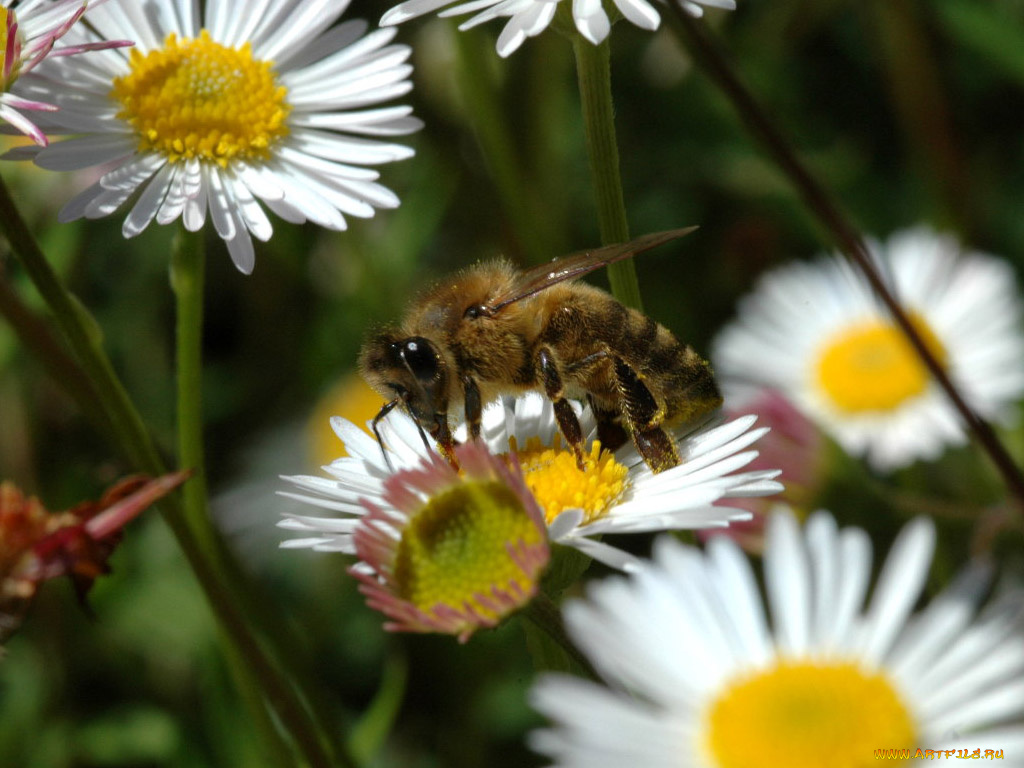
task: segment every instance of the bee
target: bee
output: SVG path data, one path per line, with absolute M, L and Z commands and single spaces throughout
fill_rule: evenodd
M 358 367 L 369 384 L 387 400 L 371 424 L 383 448 L 378 423 L 398 405 L 418 424 L 424 444 L 430 448 L 424 432 L 431 434 L 443 456 L 455 466 L 454 441 L 449 425 L 449 415 L 464 415 L 470 439 L 479 438 L 483 405 L 501 396 L 540 389 L 552 403 L 558 428 L 582 469 L 584 460 L 582 427 L 568 399 L 588 398 L 597 419 L 599 440 L 612 451 L 631 438 L 644 461 L 655 474 L 680 464 L 679 451 L 665 428 L 700 418 L 723 403 L 709 364 L 662 325 L 596 287 L 573 281 L 594 270 L 633 256 L 691 232 L 692 227 L 646 235 L 632 241 L 581 252 L 523 271 L 502 260 L 480 263 L 431 288 L 410 305 L 401 324 L 372 334 L 362 348 Z

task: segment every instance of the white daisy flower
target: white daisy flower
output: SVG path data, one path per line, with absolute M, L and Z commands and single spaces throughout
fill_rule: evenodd
M 543 516 L 519 473 L 478 442 L 456 447 L 461 473 L 436 455 L 415 469 L 400 470 L 385 482 L 383 507 L 366 502 L 366 514 L 354 527 L 351 539 L 358 560 L 348 571 L 357 578 L 368 605 L 389 617 L 384 628 L 391 631 L 430 632 L 456 635 L 462 643 L 481 628 L 498 626 L 506 617 L 525 606 L 535 595 L 551 555 Z
M 48 141 L 45 133 L 24 112 L 51 112 L 57 109 L 53 104 L 24 97 L 10 91 L 17 80 L 30 72 L 48 57 L 68 56 L 92 50 L 129 46 L 131 41 L 116 40 L 55 47 L 56 43 L 70 31 L 90 7 L 90 0 L 0 0 L 0 120 L 44 147 Z M 91 6 L 96 7 L 106 0 L 91 0 Z
M 447 17 L 473 13 L 472 17 L 460 25 L 459 30 L 465 30 L 496 18 L 508 19 L 497 41 L 496 48 L 499 56 L 506 57 L 515 51 L 529 37 L 536 36 L 546 29 L 554 17 L 559 0 L 470 0 L 451 6 L 453 0 L 406 0 L 385 13 L 380 22 L 381 26 L 393 25 L 442 9 L 438 16 Z M 600 0 L 571 0 L 573 20 L 578 30 L 587 40 L 596 45 L 606 38 L 610 30 L 610 20 Z M 647 0 L 614 0 L 614 5 L 624 18 L 642 29 L 653 31 L 661 24 L 658 10 Z M 735 0 L 678 0 L 681 7 L 695 17 L 703 16 L 703 6 L 735 10 Z
M 492 403 L 483 410 L 482 437 L 492 454 L 507 454 L 514 448 L 527 485 L 545 515 L 551 541 L 574 548 L 613 567 L 630 570 L 638 563 L 631 555 L 596 539 L 603 534 L 720 527 L 732 521 L 750 519 L 750 512 L 714 504 L 720 500 L 781 492 L 776 470 L 738 472 L 758 455 L 750 446 L 768 430 L 752 428 L 755 417 L 742 417 L 724 424 L 675 435 L 682 460 L 679 466 L 654 475 L 630 442 L 614 453 L 602 450 L 596 438 L 596 422 L 589 408 L 577 406 L 586 441 L 587 467 L 581 472 L 571 451 L 563 447 L 550 401 L 536 393 Z M 331 477 L 300 476 L 284 477 L 300 490 L 281 494 L 338 513 L 335 517 L 287 514 L 278 526 L 299 533 L 300 538 L 283 541 L 283 547 L 303 547 L 354 554 L 352 531 L 369 506 L 387 507 L 383 484 L 394 471 L 419 467 L 431 454 L 413 420 L 396 410 L 381 425 L 386 449 L 352 423 L 336 417 L 331 422 L 348 455 L 323 468 Z M 458 440 L 466 439 L 464 424 L 454 432 Z
M 907 465 L 917 459 L 938 457 L 946 445 L 964 443 L 966 436 L 957 413 L 859 273 L 847 261 L 833 256 L 814 263 L 791 264 L 764 275 L 755 290 L 740 303 L 738 320 L 721 332 L 712 347 L 712 359 L 729 407 L 739 408 L 760 389 L 768 387 L 782 392 L 852 454 L 865 455 L 874 468 L 885 470 Z M 985 253 L 963 252 L 955 240 L 923 227 L 897 233 L 883 246 L 871 244 L 873 254 L 917 328 L 969 404 L 984 418 L 1008 421 L 1016 414 L 1015 404 L 1024 392 L 1024 338 L 1021 331 L 1022 308 L 1011 266 Z
M 248 274 L 255 264 L 251 236 L 267 241 L 273 230 L 261 203 L 289 223 L 310 221 L 333 230 L 346 229 L 346 216 L 371 217 L 377 208 L 395 208 L 399 202 L 394 193 L 377 183 L 379 173 L 368 166 L 411 157 L 410 147 L 364 137 L 387 137 L 417 131 L 422 125 L 407 106 L 374 106 L 411 91 L 408 46 L 389 44 L 395 32 L 381 29 L 364 35 L 368 25 L 359 19 L 332 26 L 348 5 L 345 0 L 208 0 L 201 21 L 196 0 L 112 0 L 90 14 L 90 24 L 103 38 L 126 37 L 137 40 L 130 54 L 115 50 L 69 63 L 49 61 L 24 81 L 23 95 L 49 101 L 62 108 L 52 118 L 59 131 L 77 136 L 49 147 L 12 151 L 8 158 L 34 158 L 38 165 L 52 170 L 75 170 L 101 164 L 113 164 L 97 183 L 71 200 L 60 213 L 61 221 L 108 216 L 139 192 L 121 230 L 126 237 L 136 236 L 154 220 L 167 225 L 180 217 L 188 231 L 200 230 L 208 214 L 238 269 Z M 90 31 L 69 32 L 84 44 L 96 39 Z
M 1024 593 L 1014 592 L 974 617 L 991 575 L 986 565 L 973 565 L 920 613 L 911 616 L 927 577 L 935 540 L 934 525 L 922 518 L 905 526 L 883 566 L 868 607 L 863 608 L 871 572 L 871 543 L 862 529 L 839 529 L 828 513 L 813 514 L 802 534 L 792 514 L 785 509 L 770 519 L 764 570 L 770 625 L 752 567 L 733 541 L 715 537 L 703 553 L 665 536 L 656 543 L 653 564 L 633 576 L 611 578 L 590 588 L 587 601 L 571 601 L 564 610 L 567 630 L 610 688 L 569 676 L 548 675 L 532 689 L 533 705 L 552 720 L 555 727 L 532 734 L 532 746 L 566 768 L 619 768 L 631 765 L 659 768 L 855 768 L 888 758 L 888 750 L 975 751 L 1000 750 L 1005 765 L 1024 766 Z

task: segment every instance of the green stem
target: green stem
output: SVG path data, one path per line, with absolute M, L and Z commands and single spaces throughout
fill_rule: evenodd
M 252 596 L 241 572 L 231 564 L 231 555 L 220 540 L 210 516 L 204 459 L 202 400 L 202 341 L 205 253 L 204 232 L 190 233 L 181 229 L 176 239 L 171 258 L 171 285 L 176 298 L 177 318 L 176 337 L 178 445 L 180 466 L 194 469 L 195 477 L 184 488 L 184 515 L 188 526 L 207 557 L 218 566 L 220 580 L 235 596 L 243 613 L 252 604 L 241 596 Z M 272 667 L 261 663 L 258 671 L 269 673 L 264 690 L 289 728 L 299 747 L 313 765 L 330 765 L 332 761 L 315 719 L 295 694 L 291 684 L 280 680 Z M 262 718 L 257 724 L 270 723 Z
M 69 291 L 65 289 L 40 250 L 34 238 L 18 212 L 6 185 L 0 177 L 0 228 L 34 284 L 53 314 L 56 322 L 86 376 L 90 379 L 117 436 L 117 443 L 122 453 L 146 473 L 156 476 L 166 473 L 159 456 L 148 436 L 144 425 L 101 347 L 101 331 L 93 318 Z
M 304 689 L 302 675 L 284 673 L 271 659 L 271 654 L 259 643 L 247 619 L 262 619 L 260 626 L 282 668 L 291 671 L 296 665 L 296 655 L 285 648 L 273 622 L 249 609 L 257 591 L 244 582 L 244 575 L 211 525 L 206 538 L 210 547 L 201 545 L 176 496 L 168 496 L 159 506 L 216 616 L 285 728 L 311 767 L 324 768 L 335 764 L 354 765 L 343 750 L 334 750 L 333 757 L 323 745 L 332 743 L 333 729 L 320 727 L 304 702 L 315 700 L 307 689 L 301 696 L 295 686 Z M 98 397 L 100 407 L 115 433 L 115 446 L 134 468 L 156 477 L 167 473 L 142 419 L 124 389 L 102 347 L 100 332 L 95 320 L 58 279 L 20 215 L 7 188 L 0 177 L 0 227 L 31 280 L 47 304 L 85 376 Z M 62 378 L 58 382 L 72 393 L 74 385 Z M 15 331 L 21 333 L 24 329 L 15 325 Z
M 847 258 L 857 267 L 948 398 L 984 451 L 989 455 L 1017 503 L 1017 514 L 1021 516 L 1024 503 L 1024 474 L 988 423 L 973 411 L 906 313 L 871 258 L 864 240 L 826 189 L 805 166 L 770 118 L 739 79 L 728 60 L 702 25 L 675 3 L 669 3 L 668 17 L 672 30 L 728 98 L 751 132 L 760 139 L 772 159 L 790 180 L 804 201 Z
M 286 732 L 294 739 L 296 747 L 311 768 L 331 768 L 337 764 L 352 766 L 352 762 L 341 756 L 332 757 L 324 746 L 325 740 L 293 686 L 269 658 L 238 609 L 238 601 L 221 586 L 226 581 L 201 554 L 201 550 L 194 541 L 187 549 L 183 547 L 190 564 L 204 588 L 206 595 L 228 638 L 244 663 L 233 668 L 250 676 L 279 718 Z
M 629 241 L 628 224 L 622 187 L 611 88 L 610 47 L 607 39 L 599 45 L 594 45 L 577 33 L 572 36 L 585 132 L 586 143 L 597 206 L 601 240 L 604 245 Z M 641 296 L 633 261 L 628 259 L 608 266 L 608 273 L 612 294 L 625 305 L 642 310 Z
M 256 723 L 255 729 L 261 738 L 260 743 L 261 765 L 285 767 L 293 766 L 294 759 L 293 754 L 272 721 L 262 690 L 254 684 L 255 680 L 251 673 L 245 668 L 245 662 L 229 639 L 225 638 L 223 645 L 225 652 L 225 658 L 232 680 L 239 684 L 239 693 L 245 712 L 245 716 L 248 721 Z
M 201 356 L 205 249 L 202 231 L 193 234 L 183 230 L 178 233 L 172 250 L 170 275 L 172 288 L 176 298 L 177 319 L 176 332 L 178 453 L 180 466 L 193 469 L 195 474 L 184 490 L 184 513 L 188 526 L 204 548 L 208 557 L 215 557 L 212 540 L 214 533 L 208 510 L 202 431 L 202 360 Z

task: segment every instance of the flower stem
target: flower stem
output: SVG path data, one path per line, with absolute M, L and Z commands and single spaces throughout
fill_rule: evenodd
M 629 241 L 629 232 L 620 172 L 611 88 L 610 47 L 607 39 L 599 45 L 595 46 L 576 32 L 572 37 L 588 155 L 598 212 L 598 218 L 602 245 Z M 627 259 L 608 266 L 608 272 L 612 295 L 625 305 L 642 310 L 641 296 L 633 261 Z
M 268 766 L 290 766 L 293 762 L 293 756 L 283 736 L 273 723 L 261 690 L 256 686 L 247 684 L 239 685 L 239 693 L 247 720 L 255 724 L 254 729 L 260 736 L 261 763 Z M 242 656 L 227 637 L 222 644 L 225 659 L 231 679 L 237 683 L 241 681 L 254 681 L 253 675 L 246 668 Z
M 244 585 L 245 577 L 215 529 L 209 525 L 207 545 L 203 546 L 184 515 L 179 499 L 173 494 L 161 502 L 160 509 L 198 581 L 214 613 L 264 697 L 310 767 L 325 768 L 336 765 L 350 766 L 354 763 L 342 749 L 329 750 L 324 744 L 338 743 L 333 730 L 319 724 L 309 705 L 315 694 L 296 668 L 295 655 L 282 650 L 282 638 L 277 626 L 251 609 L 257 591 Z M 35 286 L 47 304 L 76 361 L 95 394 L 105 422 L 111 424 L 115 446 L 133 467 L 155 477 L 167 474 L 165 466 L 142 419 L 124 389 L 102 347 L 101 333 L 93 317 L 64 286 L 42 253 L 16 207 L 7 187 L 0 177 L 0 228 Z M 257 620 L 275 654 L 267 650 L 255 634 L 249 620 Z M 36 341 L 24 335 L 25 324 L 12 324 L 15 330 L 34 350 Z M 62 378 L 57 381 L 72 394 L 78 385 Z
M 212 540 L 214 533 L 208 510 L 202 434 L 202 363 L 201 354 L 205 249 L 202 232 L 192 233 L 183 230 L 178 233 L 172 250 L 170 275 L 172 288 L 176 298 L 177 320 L 176 333 L 178 458 L 180 466 L 193 469 L 196 474 L 184 490 L 184 514 L 189 527 L 204 548 L 208 557 L 214 556 Z
M 33 283 L 47 304 L 83 372 L 90 380 L 117 437 L 117 443 L 124 456 L 146 473 L 159 477 L 166 472 L 139 416 L 101 347 L 101 331 L 93 318 L 71 293 L 66 290 L 40 250 L 36 241 L 18 212 L 6 185 L 0 177 L 0 227 Z
M 972 410 L 908 317 L 871 259 L 865 242 L 826 190 L 802 163 L 766 113 L 739 79 L 726 57 L 700 23 L 674 3 L 668 3 L 670 27 L 731 102 L 752 133 L 760 138 L 772 159 L 791 181 L 807 205 L 831 235 L 842 252 L 857 266 L 969 428 L 980 446 L 990 456 L 1011 493 L 1020 503 L 1024 503 L 1024 476 L 989 424 Z
M 202 338 L 205 265 L 205 245 L 202 231 L 191 233 L 180 229 L 172 250 L 171 263 L 171 285 L 176 298 L 177 317 L 176 336 L 178 446 L 180 466 L 194 469 L 195 477 L 184 489 L 184 514 L 187 525 L 207 557 L 217 565 L 221 581 L 235 597 L 239 608 L 258 619 L 260 610 L 250 600 L 252 593 L 215 528 L 210 515 L 204 462 L 202 400 Z M 287 681 L 280 681 L 272 666 L 262 664 L 257 671 L 270 673 L 263 691 L 288 726 L 299 748 L 313 765 L 330 765 L 332 761 L 324 745 L 323 733 Z M 267 724 L 271 721 L 260 718 L 256 724 Z M 296 673 L 291 682 L 301 684 Z M 235 671 L 246 671 L 236 664 Z

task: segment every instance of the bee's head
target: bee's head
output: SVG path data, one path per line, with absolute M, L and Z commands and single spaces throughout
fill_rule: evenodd
M 446 417 L 449 399 L 447 366 L 437 344 L 422 336 L 402 337 L 393 332 L 385 331 L 374 336 L 364 345 L 360 358 L 360 369 L 370 385 L 388 400 L 398 399 L 413 418 L 429 433 L 434 434 L 439 420 Z

